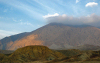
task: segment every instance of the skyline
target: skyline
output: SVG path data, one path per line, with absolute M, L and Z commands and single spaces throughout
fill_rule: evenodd
M 75 25 L 75 23 L 79 25 L 80 24 L 89 24 L 95 26 L 99 26 L 100 22 L 100 7 L 99 9 L 100 5 L 99 6 L 100 2 L 99 0 L 70 0 L 71 1 L 67 0 L 8 0 L 10 1 L 6 0 L 0 0 L 0 39 L 5 37 L 8 36 L 24 32 L 30 32 L 37 29 L 38 28 L 43 26 L 47 24 L 47 23 L 56 22 L 70 24 L 74 25 L 72 24 L 74 23 Z M 53 19 L 53 20 L 50 19 L 54 18 Z M 61 21 L 58 20 L 60 19 Z

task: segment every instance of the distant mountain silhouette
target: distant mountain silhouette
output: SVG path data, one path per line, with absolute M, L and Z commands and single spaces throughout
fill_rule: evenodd
M 0 48 L 6 50 L 16 50 L 18 48 L 30 45 L 44 45 L 50 47 L 52 49 L 57 49 L 61 48 L 61 49 L 65 48 L 66 49 L 71 47 L 75 47 L 75 46 L 87 44 L 92 45 L 99 46 L 100 44 L 100 29 L 92 26 L 86 25 L 69 25 L 57 23 L 52 23 L 48 24 L 36 30 L 29 33 L 24 33 L 8 37 L 4 38 L 5 39 L 0 40 Z

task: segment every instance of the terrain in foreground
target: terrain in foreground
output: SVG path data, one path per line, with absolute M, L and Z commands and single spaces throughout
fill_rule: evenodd
M 12 52 L 8 54 L 3 54 L 3 53 L 1 54 L 0 52 L 0 63 L 67 63 L 65 62 L 70 63 L 95 63 L 93 62 L 98 63 L 100 62 L 100 51 L 90 51 L 92 50 L 84 51 L 86 50 L 82 51 L 81 51 L 77 49 L 62 50 L 52 50 L 45 46 L 42 46 L 39 45 L 35 46 L 28 46 L 21 48 L 18 49 L 12 53 Z

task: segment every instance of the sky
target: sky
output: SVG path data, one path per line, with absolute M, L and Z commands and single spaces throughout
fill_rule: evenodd
M 76 25 L 86 24 L 98 27 L 100 27 L 100 0 L 0 0 L 0 39 L 4 38 L 4 37 L 20 33 L 26 32 L 30 32 L 35 30 L 49 23 L 55 22 L 60 23 L 75 25 Z

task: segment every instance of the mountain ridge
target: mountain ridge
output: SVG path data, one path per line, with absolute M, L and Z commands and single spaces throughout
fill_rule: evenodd
M 1 40 L 0 39 L 1 46 L 0 44 L 0 49 L 15 50 L 18 48 L 30 45 L 44 45 L 49 47 L 54 44 L 58 46 L 61 46 L 61 48 L 67 48 L 68 44 L 69 46 L 73 46 L 74 47 L 75 46 L 87 44 L 99 46 L 100 45 L 99 41 L 100 41 L 99 37 L 100 39 L 100 29 L 92 26 L 86 25 L 81 25 L 75 26 L 77 25 L 73 26 L 64 24 L 56 23 L 52 23 L 48 24 L 34 31 L 27 33 L 19 34 L 14 42 L 14 39 L 13 42 L 10 38 L 8 39 L 12 41 L 7 41 L 5 38 Z M 13 37 L 15 36 L 11 36 L 9 37 Z M 1 41 L 4 40 L 6 41 Z M 21 35 L 21 39 L 20 37 Z

